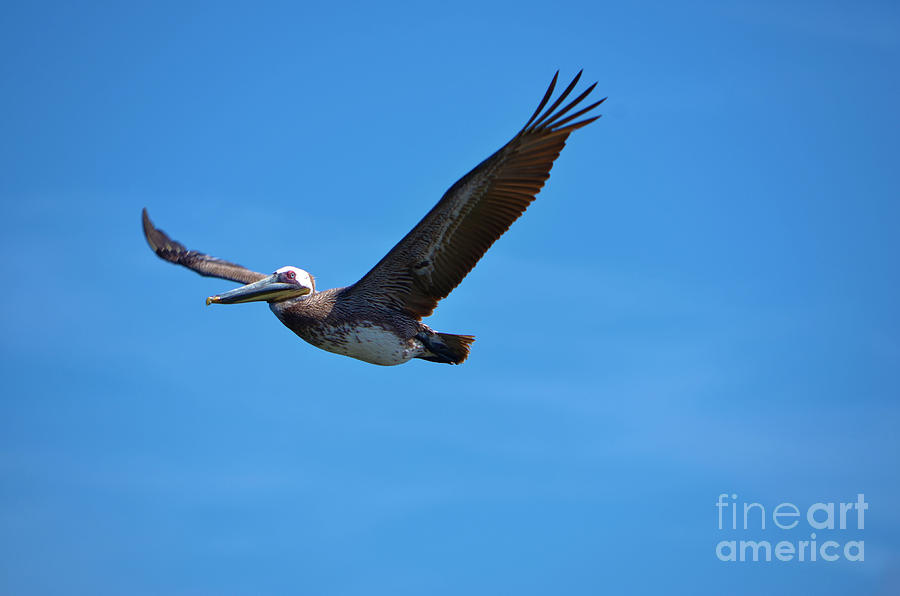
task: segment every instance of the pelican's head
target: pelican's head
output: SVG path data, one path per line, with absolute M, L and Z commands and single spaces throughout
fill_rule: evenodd
M 312 276 L 304 270 L 290 266 L 286 266 L 277 270 L 270 276 L 258 281 L 215 296 L 208 297 L 205 303 L 230 304 L 258 301 L 277 302 L 310 294 L 315 292 L 315 283 Z

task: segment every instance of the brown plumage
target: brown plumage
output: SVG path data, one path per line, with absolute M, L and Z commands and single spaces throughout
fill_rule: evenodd
M 439 302 L 457 286 L 489 248 L 525 210 L 543 186 L 570 133 L 596 120 L 597 116 L 570 123 L 604 101 L 600 100 L 566 117 L 568 113 L 594 89 L 596 82 L 560 110 L 553 112 L 571 93 L 581 76 L 580 71 L 559 98 L 539 117 L 552 94 L 558 77 L 557 72 L 536 111 L 520 132 L 503 147 L 454 184 L 431 211 L 376 266 L 354 285 L 354 290 L 365 293 L 418 318 L 429 316 Z
M 172 239 L 164 232 L 154 227 L 145 207 L 142 211 L 142 224 L 145 237 L 152 250 L 162 259 L 191 269 L 203 276 L 220 278 L 246 284 L 252 283 L 265 278 L 265 274 L 255 272 L 236 264 L 196 251 L 187 249 L 180 243 Z
M 415 357 L 439 362 L 460 363 L 467 357 L 473 337 L 437 333 L 420 322 L 462 281 L 493 243 L 520 217 L 542 188 L 570 133 L 596 120 L 599 116 L 581 118 L 605 100 L 574 110 L 594 89 L 596 82 L 563 106 L 581 77 L 580 71 L 559 97 L 545 109 L 555 90 L 557 72 L 537 109 L 517 135 L 452 186 L 433 209 L 367 274 L 352 286 L 316 293 L 311 276 L 299 269 L 283 268 L 271 277 L 186 248 L 153 226 L 144 210 L 143 217 L 144 232 L 150 247 L 163 259 L 187 267 L 201 274 L 252 284 L 208 300 L 223 303 L 265 299 L 282 322 L 306 340 L 321 348 L 379 364 L 398 364 Z M 309 279 L 305 286 L 295 280 Z

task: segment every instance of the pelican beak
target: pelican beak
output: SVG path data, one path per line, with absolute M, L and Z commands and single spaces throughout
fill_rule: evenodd
M 207 306 L 213 303 L 222 304 L 232 304 L 259 301 L 277 301 L 309 294 L 311 290 L 309 288 L 279 281 L 277 275 L 273 275 L 261 280 L 218 295 L 207 297 L 206 302 Z

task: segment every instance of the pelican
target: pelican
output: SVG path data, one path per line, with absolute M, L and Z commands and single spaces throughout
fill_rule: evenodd
M 459 364 L 467 359 L 474 336 L 437 332 L 421 322 L 459 284 L 489 248 L 527 208 L 543 186 L 569 135 L 601 116 L 582 117 L 603 102 L 605 98 L 572 112 L 594 89 L 596 82 L 563 106 L 581 78 L 581 71 L 550 105 L 559 74 L 558 70 L 535 111 L 519 132 L 510 141 L 450 187 L 433 209 L 361 279 L 351 286 L 317 291 L 313 276 L 301 268 L 285 266 L 268 275 L 189 249 L 154 226 L 145 208 L 142 213 L 143 233 L 152 250 L 162 259 L 191 269 L 199 274 L 246 284 L 206 299 L 207 305 L 265 301 L 281 322 L 302 339 L 319 348 L 377 365 L 398 365 L 415 358 L 438 363 Z

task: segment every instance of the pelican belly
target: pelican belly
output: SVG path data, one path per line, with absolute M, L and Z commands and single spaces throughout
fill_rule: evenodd
M 389 366 L 401 364 L 425 352 L 421 342 L 416 339 L 403 339 L 394 332 L 376 324 L 366 321 L 362 321 L 351 324 L 343 324 L 335 326 L 321 327 L 310 333 L 298 333 L 303 339 L 322 349 L 378 365 Z

